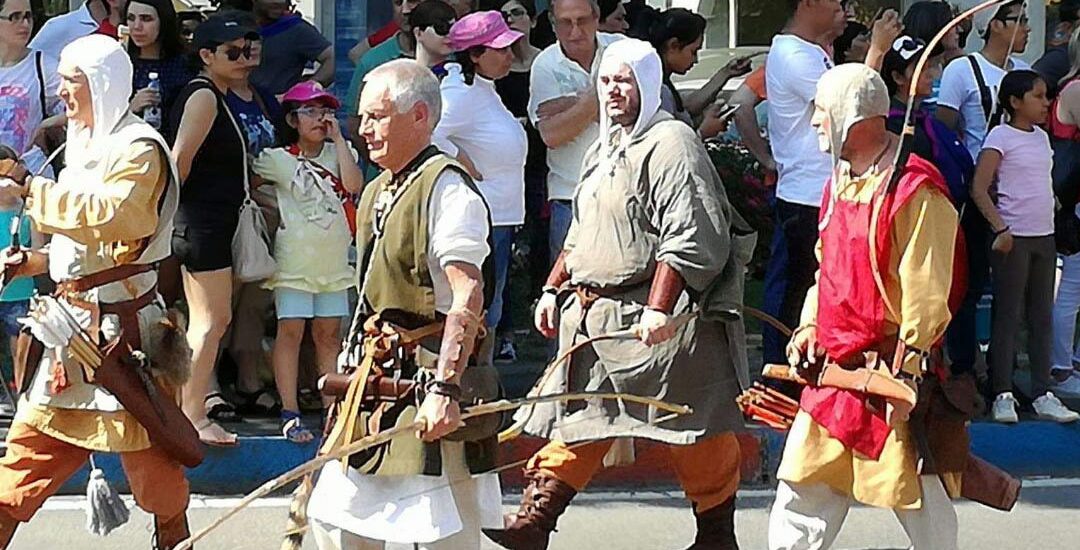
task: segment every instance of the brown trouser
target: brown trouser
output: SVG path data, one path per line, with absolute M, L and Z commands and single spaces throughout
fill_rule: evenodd
M 51 496 L 77 471 L 88 461 L 91 451 L 65 442 L 45 434 L 26 424 L 16 421 L 8 432 L 6 453 L 0 460 L 0 510 L 12 519 L 22 522 L 29 521 L 47 498 Z M 120 453 L 122 464 L 136 502 L 141 508 L 157 517 L 160 523 L 167 523 L 183 515 L 188 507 L 189 489 L 183 467 L 156 447 L 151 447 L 146 450 Z
M 740 479 L 740 453 L 738 441 L 735 435 L 729 432 L 712 437 L 691 445 L 668 445 L 672 466 L 688 499 L 692 502 L 698 514 L 727 502 L 737 491 Z M 601 440 L 570 449 L 566 444 L 558 441 L 551 441 L 530 459 L 527 467 L 557 478 L 579 491 L 583 490 L 603 465 L 603 459 L 614 440 Z

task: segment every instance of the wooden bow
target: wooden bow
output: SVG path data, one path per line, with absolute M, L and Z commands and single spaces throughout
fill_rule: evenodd
M 190 550 L 194 544 L 259 498 L 266 496 L 294 481 L 319 470 L 326 464 L 387 442 L 393 438 L 405 434 L 415 433 L 424 427 L 424 421 L 413 422 L 364 437 L 324 455 L 312 459 L 267 482 L 249 494 L 210 524 L 176 546 L 174 550 Z M 514 410 L 523 406 L 553 402 L 562 402 L 597 399 L 626 401 L 652 406 L 675 415 L 687 415 L 693 412 L 690 407 L 632 394 L 597 392 L 576 392 L 509 400 L 504 400 L 472 406 L 460 416 L 462 421 L 472 418 Z

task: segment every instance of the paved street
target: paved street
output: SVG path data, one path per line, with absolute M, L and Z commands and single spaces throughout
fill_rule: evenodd
M 651 492 L 643 493 L 585 493 L 562 520 L 551 550 L 602 549 L 672 550 L 687 547 L 693 534 L 693 517 L 678 492 Z M 1021 504 L 1009 515 L 966 502 L 959 505 L 961 549 L 1050 550 L 1073 548 L 1080 536 L 1080 480 L 1042 480 L 1026 483 Z M 31 524 L 24 526 L 16 538 L 13 549 L 147 549 L 151 526 L 150 517 L 136 510 L 130 523 L 103 540 L 92 536 L 82 527 L 85 519 L 81 498 L 65 497 L 53 501 Z M 202 550 L 277 550 L 286 516 L 287 501 L 281 497 L 260 501 L 256 507 L 238 515 L 196 547 Z M 854 509 L 836 547 L 840 549 L 903 549 L 907 540 L 889 512 L 862 508 Z M 743 550 L 765 549 L 768 507 L 771 502 L 771 491 L 742 491 L 737 519 L 740 542 Z M 196 499 L 191 515 L 194 528 L 201 527 L 223 512 L 235 499 Z M 309 539 L 303 549 L 315 549 Z M 394 550 L 403 550 L 407 547 L 390 547 Z M 507 509 L 513 500 L 506 498 Z

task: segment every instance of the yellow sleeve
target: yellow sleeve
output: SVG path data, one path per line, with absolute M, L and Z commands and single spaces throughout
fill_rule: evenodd
M 820 267 L 815 273 L 815 281 L 813 286 L 811 286 L 806 295 L 801 313 L 799 327 L 803 327 L 812 325 L 816 325 L 816 321 L 818 310 L 818 284 L 820 276 Z M 815 246 L 815 256 L 820 264 L 822 256 L 822 246 L 819 238 Z
M 99 242 L 134 241 L 151 236 L 157 228 L 158 218 L 157 206 L 167 178 L 163 177 L 167 170 L 163 153 L 155 143 L 141 140 L 133 143 L 121 158 L 117 160 L 100 185 L 94 185 L 90 182 L 84 187 L 64 185 L 42 178 L 36 178 L 31 182 L 26 204 L 26 212 L 34 222 L 36 230 L 47 233 L 62 234 L 82 243 Z
M 893 227 L 893 237 L 897 247 L 892 257 L 898 258 L 896 273 L 900 293 L 899 308 L 899 339 L 906 344 L 920 350 L 928 351 L 942 336 L 951 318 L 948 303 L 951 286 L 958 216 L 952 204 L 939 192 L 923 186 L 897 214 Z M 920 356 L 908 353 L 902 368 L 913 375 L 921 373 Z

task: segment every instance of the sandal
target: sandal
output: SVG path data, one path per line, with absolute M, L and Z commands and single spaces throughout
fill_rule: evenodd
M 219 392 L 214 392 L 207 395 L 204 400 L 207 412 L 207 417 L 213 421 L 225 423 L 236 423 L 244 421 L 238 413 L 234 405 L 225 399 L 223 395 Z
M 278 415 L 282 407 L 281 403 L 277 401 L 270 390 L 264 388 L 253 392 L 245 392 L 237 390 L 235 393 L 241 399 L 241 403 L 237 405 L 236 409 L 241 415 L 259 416 L 263 417 L 268 416 L 274 416 Z
M 322 395 L 320 393 L 308 388 L 299 389 L 298 396 L 298 400 L 299 410 L 307 412 L 320 411 L 324 408 Z
M 299 412 L 283 410 L 281 413 L 281 423 L 282 435 L 292 443 L 304 444 L 314 440 L 315 436 L 311 431 L 304 426 Z
M 233 447 L 238 445 L 238 438 L 237 434 L 229 432 L 208 418 L 205 418 L 194 425 L 199 434 L 200 441 L 206 445 L 218 447 Z M 205 437 L 205 432 L 209 430 L 212 431 L 213 428 L 225 434 L 224 439 L 214 438 L 209 438 Z

